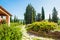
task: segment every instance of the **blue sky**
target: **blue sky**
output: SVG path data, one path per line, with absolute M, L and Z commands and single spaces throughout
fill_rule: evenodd
M 20 19 L 24 19 L 24 14 L 26 10 L 26 6 L 29 4 L 30 4 L 35 8 L 36 12 L 37 13 L 41 13 L 41 9 L 43 5 L 44 8 L 45 14 L 45 19 L 48 19 L 49 18 L 49 14 L 52 14 L 52 11 L 55 6 L 56 8 L 56 9 L 58 12 L 58 16 L 60 19 L 59 15 L 60 17 L 60 0 L 0 0 L 0 5 L 3 7 L 14 16 L 15 15 Z

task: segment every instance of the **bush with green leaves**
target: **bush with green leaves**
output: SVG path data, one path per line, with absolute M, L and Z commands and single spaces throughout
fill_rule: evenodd
M 45 32 L 49 32 L 54 30 L 57 26 L 57 24 L 53 22 L 42 21 L 40 22 L 36 22 L 31 24 L 26 27 L 27 30 L 29 31 L 30 30 L 38 32 L 38 31 Z
M 0 40 L 22 40 L 22 33 L 20 28 L 18 27 L 12 27 L 14 26 L 8 27 L 7 25 L 3 24 L 4 25 L 0 25 Z
M 16 22 L 12 23 L 9 24 L 12 26 L 18 26 L 22 24 L 20 23 L 16 23 L 18 22 L 14 23 Z
M 58 20 L 58 25 L 60 25 L 60 20 Z
M 0 24 L 6 24 L 6 20 L 4 19 L 0 21 Z

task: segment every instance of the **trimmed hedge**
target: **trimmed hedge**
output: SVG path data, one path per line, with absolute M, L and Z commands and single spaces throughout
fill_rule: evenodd
M 8 26 L 4 24 L 5 25 L 0 25 L 0 40 L 21 40 L 22 38 L 22 33 L 20 28 L 18 27 L 12 27 L 14 26 L 8 27 Z
M 53 22 L 41 21 L 43 22 L 36 22 L 31 24 L 26 27 L 28 32 L 30 30 L 37 32 L 41 31 L 42 32 L 46 32 L 47 33 L 53 30 L 57 27 L 57 24 Z

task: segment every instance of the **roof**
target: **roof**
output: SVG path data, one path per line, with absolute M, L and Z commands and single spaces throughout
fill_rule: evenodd
M 1 6 L 0 5 L 0 9 L 1 9 L 9 15 L 12 16 L 10 13 Z

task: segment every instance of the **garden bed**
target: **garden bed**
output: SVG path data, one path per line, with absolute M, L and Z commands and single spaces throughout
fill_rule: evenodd
M 44 33 L 46 32 L 41 33 L 43 32 L 36 32 L 31 30 L 27 32 L 37 36 L 42 37 L 51 38 L 56 39 L 60 39 L 60 32 L 56 31 L 54 32 Z
M 44 21 L 40 22 L 36 22 L 26 26 L 27 32 L 30 33 L 31 33 L 38 36 L 43 37 L 52 38 L 56 39 L 60 39 L 60 32 L 54 31 L 57 27 L 58 25 L 56 23 L 52 22 L 47 22 Z

